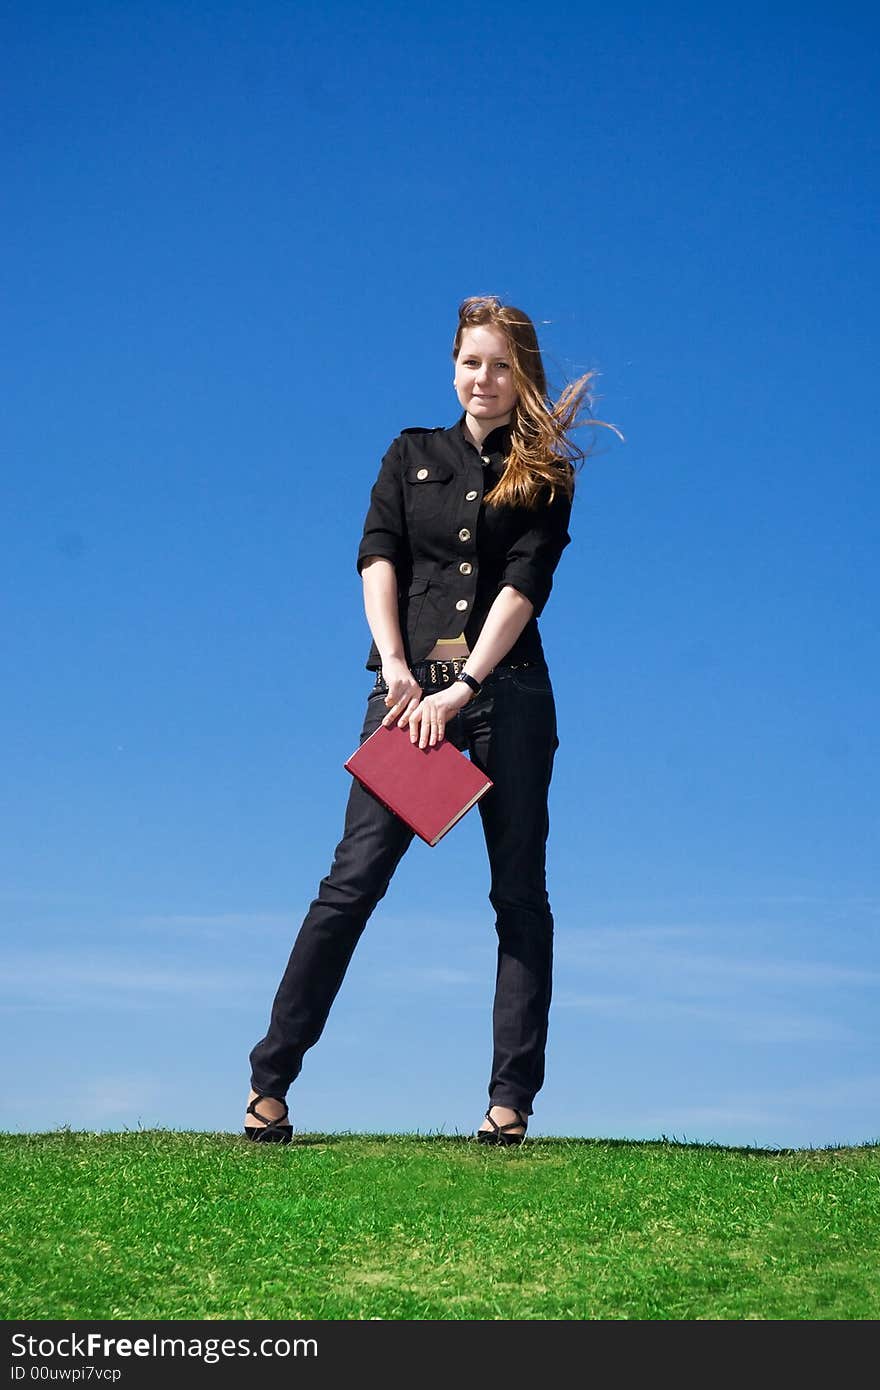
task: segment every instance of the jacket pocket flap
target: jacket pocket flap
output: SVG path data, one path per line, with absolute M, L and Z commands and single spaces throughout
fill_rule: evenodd
M 420 463 L 412 463 L 405 469 L 404 477 L 409 484 L 418 485 L 442 482 L 448 482 L 453 476 L 454 470 L 450 465 L 440 462 Z
M 430 580 L 425 577 L 413 577 L 408 589 L 408 595 L 413 596 L 425 593 L 429 586 Z

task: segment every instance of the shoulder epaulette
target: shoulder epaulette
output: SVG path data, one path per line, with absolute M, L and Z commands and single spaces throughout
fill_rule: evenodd
M 444 427 L 410 427 L 400 431 L 401 434 L 419 434 L 439 432 Z

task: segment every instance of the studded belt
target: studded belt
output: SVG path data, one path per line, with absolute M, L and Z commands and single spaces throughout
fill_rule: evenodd
M 411 668 L 413 676 L 421 688 L 444 688 L 454 683 L 466 664 L 467 658 L 434 659 L 415 663 Z M 540 664 L 531 660 L 517 663 L 500 663 L 492 670 L 513 669 L 535 666 Z M 374 691 L 387 691 L 387 685 L 383 678 L 380 670 L 377 674 Z
M 453 684 L 465 666 L 467 658 L 436 659 L 415 663 L 411 668 L 412 673 L 422 690 L 427 687 L 442 688 Z M 387 686 L 379 670 L 376 680 L 375 689 L 385 691 Z

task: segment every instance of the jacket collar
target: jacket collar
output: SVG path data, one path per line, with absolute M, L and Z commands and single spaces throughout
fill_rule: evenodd
M 506 424 L 497 427 L 486 436 L 481 447 L 477 452 L 482 455 L 488 455 L 493 462 L 499 459 L 505 459 L 510 449 L 510 425 Z M 457 423 L 452 429 L 452 434 L 457 435 L 459 443 L 475 448 L 465 433 L 465 417 L 463 413 Z

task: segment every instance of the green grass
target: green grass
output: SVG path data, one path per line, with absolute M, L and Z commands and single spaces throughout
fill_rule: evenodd
M 0 1135 L 0 1183 L 6 1223 L 0 1246 L 0 1317 L 7 1319 L 848 1319 L 880 1318 L 880 1144 L 846 1149 L 770 1151 L 658 1142 L 538 1139 L 517 1150 L 490 1149 L 456 1137 L 300 1135 L 292 1146 L 257 1146 L 235 1136 L 158 1130 L 91 1134 L 63 1130 L 46 1134 Z

